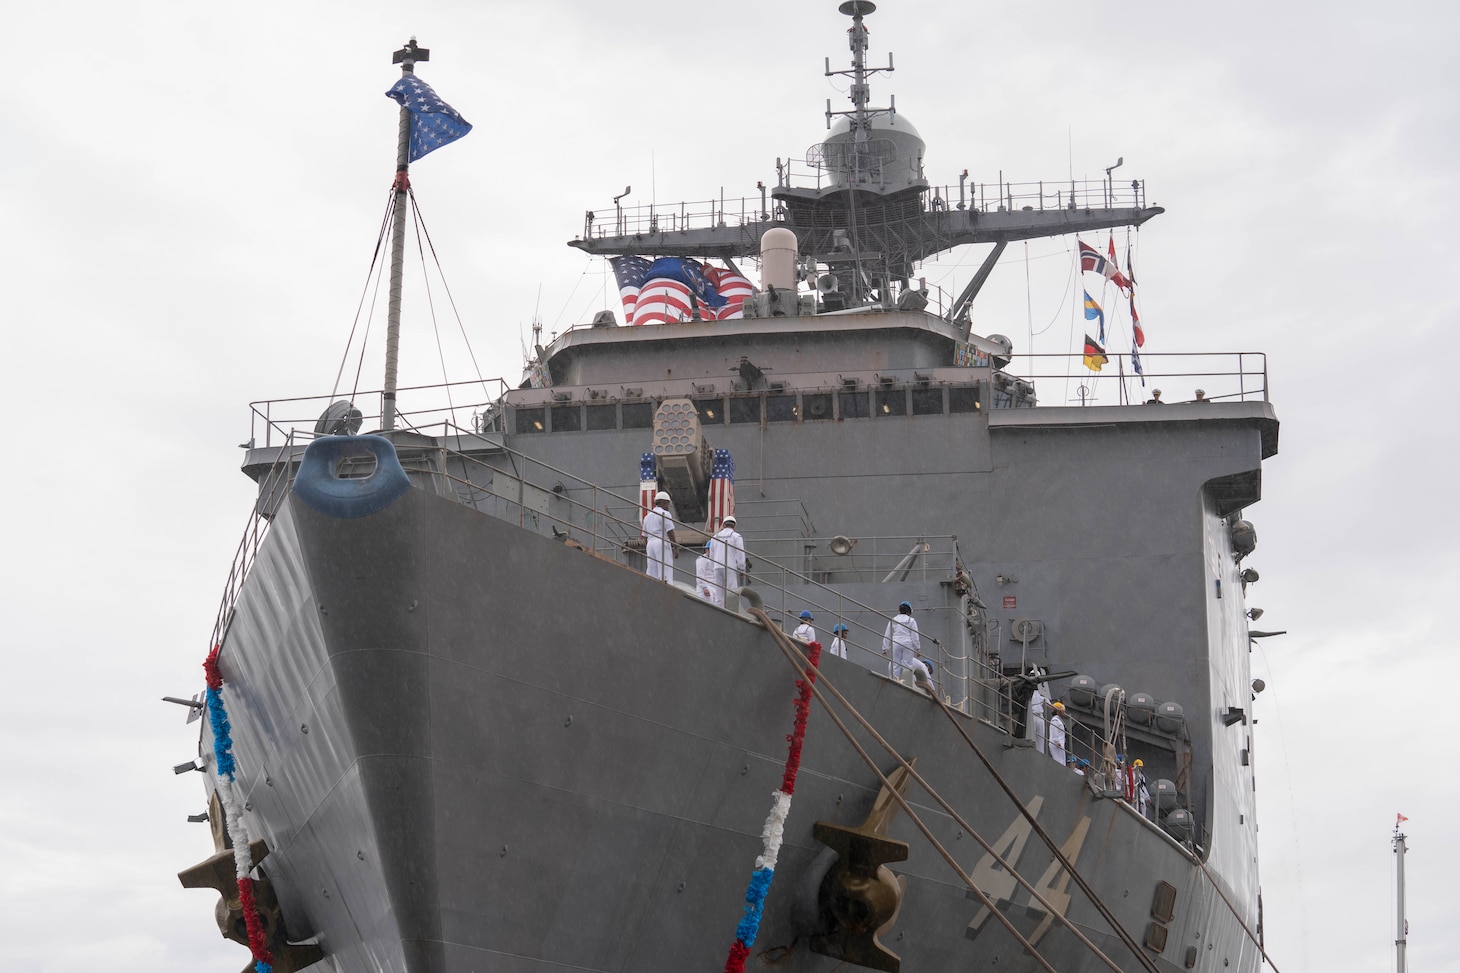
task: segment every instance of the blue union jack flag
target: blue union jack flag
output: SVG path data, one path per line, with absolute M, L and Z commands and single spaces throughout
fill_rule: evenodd
M 709 513 L 706 529 L 711 535 L 718 530 L 724 518 L 734 514 L 734 462 L 729 450 L 715 449 L 708 498 Z
M 404 74 L 386 94 L 412 113 L 412 122 L 408 161 L 414 162 L 435 149 L 461 138 L 472 129 L 472 125 L 436 94 L 430 85 L 413 74 Z

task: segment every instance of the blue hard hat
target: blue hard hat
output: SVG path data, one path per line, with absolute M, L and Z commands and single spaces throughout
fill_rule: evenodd
M 909 602 L 904 601 L 899 604 L 899 610 L 909 612 L 913 609 Z
M 799 613 L 799 618 L 806 620 L 813 620 L 814 617 L 810 611 L 804 609 Z
M 833 629 L 833 634 L 841 632 L 843 633 L 849 631 L 848 627 L 844 624 L 837 624 Z

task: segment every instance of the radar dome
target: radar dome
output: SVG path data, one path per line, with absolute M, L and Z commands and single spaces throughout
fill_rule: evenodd
M 901 114 L 877 114 L 868 119 L 868 137 L 858 143 L 853 137 L 851 119 L 846 116 L 836 119 L 829 136 L 813 151 L 834 187 L 847 187 L 855 183 L 860 188 L 889 192 L 925 184 L 922 164 L 926 145 L 914 125 Z

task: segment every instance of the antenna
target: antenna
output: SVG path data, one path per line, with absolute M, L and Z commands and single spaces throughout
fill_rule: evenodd
M 1397 893 L 1396 966 L 1396 973 L 1407 973 L 1406 959 L 1407 935 L 1407 922 L 1405 912 L 1404 858 L 1406 853 L 1406 835 L 1400 831 L 1400 824 L 1408 818 L 1398 813 L 1392 841 L 1396 857 Z

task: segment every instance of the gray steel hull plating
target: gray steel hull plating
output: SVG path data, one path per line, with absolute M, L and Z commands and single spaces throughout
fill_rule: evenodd
M 250 827 L 273 850 L 266 864 L 294 939 L 314 937 L 340 971 L 672 971 L 721 968 L 734 937 L 766 816 L 785 761 L 796 674 L 760 627 L 641 575 L 420 490 L 411 490 L 383 512 L 351 521 L 327 517 L 293 498 L 279 513 L 235 612 L 221 655 Z M 1256 969 L 1258 952 L 1186 851 L 1121 802 L 1093 797 L 1080 778 L 973 719 L 969 731 L 1138 941 L 1145 938 L 1158 881 L 1177 889 L 1166 949 L 1146 952 L 1165 968 L 1182 970 L 1193 947 L 1199 968 Z M 1123 970 L 1140 968 L 1035 837 L 1021 842 L 1015 809 L 927 697 L 842 660 L 825 658 L 822 671 L 981 833 L 1015 861 Z M 860 824 L 877 792 L 876 779 L 820 707 L 813 707 L 800 776 L 776 875 L 750 965 L 827 972 L 839 964 L 808 950 L 803 920 L 813 911 L 821 845 L 810 835 L 814 821 Z M 898 817 L 891 834 L 911 844 L 910 858 L 892 869 L 909 880 L 901 915 L 882 938 L 908 971 L 1037 968 L 1015 941 L 979 904 L 906 819 Z M 1017 926 L 1061 972 L 1103 969 L 1097 958 L 998 871 L 984 873 L 985 884 Z M 976 870 L 985 853 L 916 787 L 909 799 L 966 870 Z

